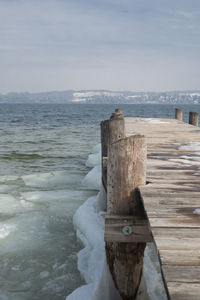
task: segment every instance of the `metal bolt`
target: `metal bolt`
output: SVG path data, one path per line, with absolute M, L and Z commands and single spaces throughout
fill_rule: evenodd
M 131 226 L 125 226 L 122 228 L 122 232 L 126 235 L 128 235 L 132 234 L 133 231 Z

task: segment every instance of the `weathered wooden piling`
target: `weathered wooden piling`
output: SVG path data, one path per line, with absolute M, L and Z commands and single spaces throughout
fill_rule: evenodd
M 144 249 L 147 241 L 151 241 L 151 237 L 146 216 L 138 187 L 146 184 L 146 159 L 147 151 L 146 140 L 143 135 L 137 135 L 125 138 L 124 120 L 122 110 L 117 110 L 112 115 L 109 121 L 108 132 L 108 150 L 107 173 L 107 214 L 105 220 L 105 230 L 106 252 L 107 262 L 116 287 L 121 295 L 122 299 L 135 299 L 139 286 L 142 274 Z
M 182 110 L 181 109 L 177 109 L 176 107 L 175 112 L 175 119 L 180 120 L 178 121 L 182 121 Z
M 108 137 L 109 131 L 109 120 L 105 120 L 101 122 L 101 152 L 102 158 L 101 156 L 102 168 L 102 183 L 104 187 L 105 190 L 107 190 L 107 166 L 108 148 L 108 141 L 109 135 Z
M 189 124 L 196 126 L 198 126 L 198 118 L 199 116 L 197 112 L 189 112 Z

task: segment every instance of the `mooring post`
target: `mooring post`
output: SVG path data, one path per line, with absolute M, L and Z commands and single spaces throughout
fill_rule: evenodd
M 189 112 L 189 124 L 196 126 L 198 126 L 198 113 L 194 112 Z
M 144 209 L 138 187 L 146 184 L 146 163 L 147 149 L 145 136 L 137 135 L 125 138 L 124 121 L 122 111 L 117 110 L 111 117 L 109 123 L 109 135 L 107 173 L 107 214 L 105 220 L 105 230 L 106 252 L 107 262 L 116 287 L 118 290 L 123 300 L 135 299 L 141 279 L 143 266 L 143 258 L 145 246 L 147 241 L 151 241 L 151 236 L 149 232 L 148 223 L 145 217 Z
M 181 109 L 177 109 L 176 107 L 175 112 L 175 119 L 180 120 L 178 121 L 182 121 L 182 110 Z

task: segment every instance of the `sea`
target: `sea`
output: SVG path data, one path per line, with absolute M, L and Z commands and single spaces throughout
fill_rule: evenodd
M 12 104 L 0 103 L 0 110 L 0 300 L 55 300 L 64 299 L 79 287 L 85 284 L 85 279 L 79 271 L 77 265 L 77 253 L 84 247 L 77 235 L 73 223 L 73 217 L 77 210 L 87 199 L 96 195 L 97 191 L 95 187 L 87 187 L 83 184 L 85 176 L 92 169 L 86 162 L 92 148 L 100 143 L 100 121 L 108 118 L 115 109 L 121 107 L 125 116 L 144 117 L 174 118 L 175 107 L 181 108 L 183 112 L 183 121 L 188 122 L 189 111 L 200 112 L 200 105 L 156 105 L 134 104 L 130 105 L 70 104 Z

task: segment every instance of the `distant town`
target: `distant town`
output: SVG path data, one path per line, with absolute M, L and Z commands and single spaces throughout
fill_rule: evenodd
M 139 92 L 123 91 L 123 92 L 103 90 L 82 90 L 80 91 L 68 90 L 66 91 L 56 91 L 36 93 L 16 93 L 0 94 L 0 103 L 54 103 L 89 104 L 200 104 L 200 90 L 196 91 L 182 91 L 160 92 Z

